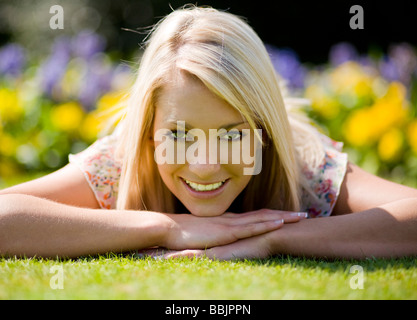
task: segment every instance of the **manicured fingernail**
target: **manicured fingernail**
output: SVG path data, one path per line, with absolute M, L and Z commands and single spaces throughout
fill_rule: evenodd
M 295 213 L 291 213 L 291 216 L 301 217 L 302 218 L 306 218 L 308 217 L 308 213 L 304 212 L 293 212 Z
M 279 219 L 281 220 L 276 220 L 275 223 L 278 224 L 284 224 L 284 219 Z

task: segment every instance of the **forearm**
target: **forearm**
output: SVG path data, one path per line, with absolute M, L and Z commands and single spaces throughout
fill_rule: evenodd
M 368 257 L 375 257 L 386 258 L 417 255 L 417 198 L 395 201 L 366 211 L 340 216 L 307 220 L 294 224 L 285 225 L 282 229 L 269 234 L 270 251 L 275 255 L 279 253 L 312 257 L 343 258 L 355 258 L 360 259 Z
M 1 195 L 0 200 L 0 255 L 34 256 L 51 257 L 74 257 L 82 255 L 110 252 L 120 252 L 159 245 L 165 233 L 163 215 L 152 212 L 142 212 L 114 210 L 102 210 L 82 208 L 65 205 L 47 200 L 25 195 Z

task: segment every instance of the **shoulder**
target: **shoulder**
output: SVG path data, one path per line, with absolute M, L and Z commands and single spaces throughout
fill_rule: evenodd
M 117 142 L 117 137 L 113 135 L 110 135 L 99 139 L 85 150 L 79 153 L 69 155 L 69 162 L 75 165 L 81 170 L 95 195 L 101 207 L 105 209 L 111 209 L 115 208 L 119 182 L 122 167 L 122 163 L 116 159 L 115 154 Z
M 308 212 L 310 217 L 324 217 L 329 216 L 332 212 L 339 196 L 341 187 L 346 173 L 348 161 L 348 155 L 342 152 L 343 146 L 343 142 L 336 141 L 324 135 L 319 135 L 323 145 L 324 156 L 322 162 L 316 167 L 312 168 L 305 165 L 302 170 L 303 175 L 302 202 L 302 210 Z

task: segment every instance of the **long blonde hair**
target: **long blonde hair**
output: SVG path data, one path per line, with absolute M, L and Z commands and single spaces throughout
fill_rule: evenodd
M 323 159 L 324 155 L 322 146 L 315 129 L 301 113 L 297 112 L 294 101 L 284 102 L 276 73 L 263 43 L 250 26 L 241 18 L 235 15 L 210 8 L 187 6 L 168 15 L 155 25 L 150 36 L 147 40 L 136 80 L 130 93 L 130 98 L 121 125 L 120 137 L 117 154 L 121 157 L 123 164 L 116 209 L 131 209 L 164 212 L 176 212 L 176 200 L 164 184 L 159 174 L 154 158 L 154 151 L 149 140 L 151 136 L 156 98 L 172 70 L 182 70 L 196 77 L 212 92 L 238 110 L 246 119 L 253 129 L 261 128 L 267 137 L 263 140 L 262 171 L 257 175 L 252 177 L 248 185 L 236 201 L 240 201 L 242 210 L 248 211 L 263 208 L 298 211 L 301 206 L 301 187 L 309 188 L 301 172 L 303 165 L 314 167 Z

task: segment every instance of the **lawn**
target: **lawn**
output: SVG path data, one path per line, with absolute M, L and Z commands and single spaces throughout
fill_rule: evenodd
M 272 259 L 222 262 L 203 259 L 155 260 L 151 258 L 140 259 L 133 255 L 111 255 L 65 260 L 21 259 L 10 258 L 0 260 L 0 299 L 154 299 L 163 300 L 167 299 L 192 300 L 208 299 L 212 300 L 225 299 L 261 300 L 290 299 L 417 299 L 417 280 L 416 259 L 381 260 L 377 259 L 362 261 L 329 261 L 288 257 L 277 257 Z M 363 269 L 362 290 L 360 286 L 359 273 L 351 266 L 359 266 Z
M 105 255 L 66 260 L 0 258 L 0 299 L 159 299 L 199 300 L 204 299 L 215 300 L 224 299 L 229 300 L 322 299 L 417 299 L 417 258 L 406 258 L 394 260 L 371 259 L 360 261 L 330 261 L 282 256 L 264 260 L 229 261 L 225 262 L 200 259 L 157 260 L 150 258 L 140 258 L 133 254 L 123 255 L 109 254 Z M 7 186 L 34 178 L 34 176 L 20 180 L 8 181 Z

